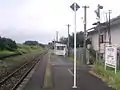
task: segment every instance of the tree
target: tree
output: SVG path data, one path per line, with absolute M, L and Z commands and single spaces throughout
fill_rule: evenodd
M 80 31 L 81 32 L 77 32 L 76 35 L 76 46 L 78 49 L 79 46 L 82 47 L 84 46 L 84 32 Z M 73 34 L 69 36 L 69 44 L 71 48 L 74 48 L 74 33 L 71 33 Z M 68 40 L 68 38 L 62 37 L 60 38 L 60 42 L 61 42 L 65 44 L 67 44 Z M 89 39 L 87 40 L 86 41 L 87 44 L 91 44 L 91 42 Z
M 80 31 L 82 32 L 77 32 L 76 37 L 76 47 L 80 47 L 79 46 L 83 47 L 84 41 L 84 32 Z
M 0 50 L 13 50 L 17 49 L 17 46 L 16 42 L 9 38 L 1 37 L 0 38 Z
M 44 49 L 45 45 L 41 43 L 40 43 L 39 42 L 39 46 L 43 47 Z
M 73 34 L 69 36 L 69 45 L 72 49 L 74 46 L 74 33 L 71 33 Z
M 82 32 L 77 32 L 76 35 L 76 47 L 78 48 L 80 45 L 82 48 L 84 41 L 84 32 L 80 31 Z M 73 35 L 70 35 L 69 39 L 70 37 L 70 47 L 74 48 L 74 33 L 71 34 Z
M 67 44 L 68 40 L 69 39 L 65 37 L 61 37 L 60 40 L 61 43 L 66 44 Z
M 38 45 L 40 44 L 36 41 L 26 41 L 22 44 L 29 45 Z

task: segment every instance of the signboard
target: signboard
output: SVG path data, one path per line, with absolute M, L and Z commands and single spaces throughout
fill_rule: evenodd
M 73 3 L 70 7 L 73 11 L 77 11 L 80 7 L 77 3 Z M 74 5 L 75 5 L 75 6 L 74 7 Z
M 114 68 L 115 68 L 115 72 L 116 74 L 117 62 L 117 47 L 113 46 L 106 46 L 105 51 L 105 70 L 107 65 L 108 66 Z

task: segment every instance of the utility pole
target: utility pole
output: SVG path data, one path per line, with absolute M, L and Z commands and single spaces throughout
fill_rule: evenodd
M 86 58 L 86 41 L 87 37 L 86 24 L 87 24 L 86 21 L 87 12 L 87 8 L 89 8 L 89 6 L 83 6 L 84 10 L 84 57 L 83 61 L 84 59 L 83 63 L 86 64 L 87 63 Z
M 109 40 L 109 44 L 111 44 L 111 24 L 110 26 L 111 23 L 110 18 L 111 10 L 109 10 L 108 14 L 109 12 L 109 28 L 108 32 Z
M 98 54 L 99 52 L 98 58 L 100 61 L 100 9 L 103 9 L 103 5 L 102 7 L 100 4 L 98 4 L 97 9 L 97 11 L 95 11 L 97 15 L 98 19 L 97 25 L 98 29 L 97 27 L 98 31 Z
M 55 44 L 55 37 L 54 39 L 53 47 L 54 49 L 54 54 L 56 49 Z
M 99 52 L 98 57 L 99 61 L 100 59 L 100 7 L 99 9 L 100 5 L 98 3 L 98 15 L 99 13 L 98 22 L 98 36 L 99 34 L 98 39 L 99 37 L 98 43 L 98 48 L 99 46 L 98 50 L 98 54 Z
M 68 29 L 68 46 L 67 44 L 68 48 L 68 57 L 69 55 L 69 30 L 70 24 L 67 25 Z
M 56 31 L 56 41 L 58 41 L 58 31 Z

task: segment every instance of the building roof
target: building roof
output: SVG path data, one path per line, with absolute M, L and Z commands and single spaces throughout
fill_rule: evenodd
M 108 27 L 108 22 L 104 22 L 103 24 L 102 22 L 100 27 L 97 26 L 92 28 L 88 29 L 88 31 L 89 29 L 88 34 L 92 34 L 97 32 L 99 31 L 97 31 L 99 27 L 100 30 L 101 31 L 105 31 Z M 116 17 L 111 19 L 110 22 L 111 20 L 111 25 L 110 23 L 111 27 L 116 25 L 120 24 L 120 15 Z M 94 29 L 91 31 L 89 30 Z

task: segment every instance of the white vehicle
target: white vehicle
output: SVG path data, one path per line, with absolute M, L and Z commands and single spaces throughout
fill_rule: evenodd
M 67 45 L 66 44 L 56 43 L 55 42 L 54 50 L 54 54 L 58 55 L 62 55 L 65 56 L 67 52 Z

